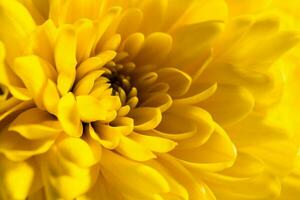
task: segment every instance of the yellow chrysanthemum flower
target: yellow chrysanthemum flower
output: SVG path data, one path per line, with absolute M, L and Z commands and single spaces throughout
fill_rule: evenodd
M 271 1 L 262 1 L 257 6 L 254 0 L 239 2 L 232 0 L 140 0 L 52 0 L 48 1 L 28 0 L 0 0 L 0 189 L 0 200 L 70 200 L 180 200 L 272 200 L 281 195 L 281 183 L 292 182 L 299 176 L 293 166 L 297 163 L 298 145 L 297 126 L 284 117 L 291 110 L 287 104 L 292 97 L 290 84 L 295 84 L 295 79 L 287 81 L 286 60 L 280 57 L 300 41 L 300 34 L 281 25 L 279 17 L 267 8 Z M 284 190 L 283 195 L 300 197 L 300 190 Z

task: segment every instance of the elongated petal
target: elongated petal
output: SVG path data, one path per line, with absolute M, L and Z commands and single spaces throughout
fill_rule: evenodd
M 129 137 L 133 140 L 137 142 L 139 144 L 151 150 L 152 151 L 162 153 L 168 152 L 175 148 L 175 147 L 177 144 L 177 143 L 171 140 L 155 136 L 151 136 L 145 135 L 138 133 L 131 133 Z
M 237 154 L 236 148 L 227 135 L 221 127 L 216 127 L 215 131 L 210 137 L 208 141 L 204 144 L 196 148 L 186 149 L 179 149 L 172 152 L 171 154 L 175 157 L 179 159 L 186 165 L 193 168 L 200 169 L 208 171 L 220 171 L 229 167 L 232 166 L 235 161 Z
M 13 67 L 12 68 L 14 71 L 20 78 L 23 82 L 35 101 L 41 108 L 43 108 L 42 99 L 42 92 L 46 85 L 48 79 L 52 79 L 54 78 L 56 73 L 50 64 L 38 57 L 33 55 L 29 56 L 19 57 L 15 60 Z
M 159 109 L 155 108 L 144 107 L 142 108 L 137 108 L 133 110 L 129 113 L 129 117 L 134 118 L 135 130 L 150 130 L 156 127 L 160 123 L 161 119 L 161 113 Z
M 0 23 L 2 27 L 0 31 L 0 40 L 3 41 L 7 49 L 7 55 L 10 65 L 12 62 L 14 57 L 18 56 L 25 48 L 23 40 L 33 31 L 35 27 L 35 23 L 27 9 L 19 2 L 17 0 L 13 0 L 8 2 L 2 0 L 0 3 Z
M 80 119 L 80 116 L 78 110 L 77 104 L 74 95 L 71 93 L 69 93 L 65 95 L 59 100 L 58 109 L 58 114 L 57 116 L 61 124 L 61 125 L 66 133 L 71 136 L 79 137 L 82 135 L 83 129 Z
M 0 173 L 1 177 L 0 182 L 1 187 L 0 191 L 0 197 L 3 199 L 26 199 L 30 191 L 33 182 L 36 175 L 37 169 L 36 163 L 31 160 L 31 161 L 27 160 L 29 161 L 14 162 L 9 160 L 2 155 L 0 155 Z M 20 181 L 15 181 L 18 180 Z
M 159 172 L 152 168 L 144 164 L 132 161 L 110 151 L 105 150 L 101 161 L 101 165 L 103 168 L 102 172 L 104 176 L 113 186 L 117 188 L 121 191 L 127 194 L 142 198 L 145 197 L 151 197 L 151 195 L 168 192 L 169 190 L 169 186 L 167 182 Z M 118 168 L 114 168 L 113 166 L 119 166 Z M 139 187 L 135 187 L 138 183 Z M 146 189 L 147 193 L 144 193 Z
M 148 36 L 145 40 L 145 41 L 144 45 L 135 59 L 135 60 L 139 65 L 146 64 L 154 64 L 159 63 L 162 59 L 163 61 L 170 51 L 172 46 L 172 38 L 170 35 L 163 33 L 157 32 L 159 33 L 153 33 Z M 156 53 L 159 52 L 159 54 Z
M 222 30 L 223 26 L 222 22 L 211 21 L 185 26 L 181 27 L 176 30 L 173 35 L 173 47 L 169 56 L 167 60 L 168 60 L 166 64 L 173 67 L 180 67 L 182 68 L 191 63 L 202 54 L 210 48 L 210 46 Z
M 67 93 L 71 88 L 75 80 L 76 72 L 76 66 L 77 62 L 76 55 L 76 34 L 74 29 L 70 26 L 65 26 L 60 29 L 57 38 L 55 45 L 55 49 L 54 52 L 55 58 L 56 68 L 58 72 L 58 77 L 57 81 L 58 87 L 59 92 L 63 95 Z
M 98 175 L 99 170 L 99 166 L 95 165 L 92 167 L 81 167 L 77 165 L 78 163 L 82 164 L 86 164 L 87 159 L 83 157 L 77 158 L 74 155 L 75 152 L 69 152 L 75 149 L 73 148 L 69 149 L 64 147 L 64 143 L 63 146 L 58 147 L 54 147 L 46 154 L 39 160 L 41 164 L 42 172 L 43 176 L 48 178 L 44 180 L 45 182 L 45 193 L 47 198 L 52 199 L 62 198 L 67 199 L 73 199 L 87 192 L 92 186 L 96 180 Z M 66 146 L 70 145 L 69 140 Z M 87 148 L 84 149 L 87 150 Z
M 119 145 L 116 149 L 116 151 L 125 156 L 131 159 L 138 161 L 146 161 L 152 159 L 156 157 L 150 150 L 141 144 L 130 138 L 124 137 L 122 137 Z
M 33 108 L 26 111 L 20 114 L 10 125 L 9 130 L 11 131 L 15 131 L 17 132 L 24 137 L 30 140 L 41 139 L 51 138 L 62 132 L 62 129 L 59 122 L 52 116 L 46 112 L 41 110 L 37 108 Z
M 233 124 L 242 119 L 246 117 L 252 110 L 254 106 L 254 100 L 252 94 L 245 88 L 239 86 L 229 85 L 220 85 L 215 93 L 215 94 L 205 101 L 200 103 L 199 105 L 209 111 L 212 115 L 216 121 L 224 125 Z

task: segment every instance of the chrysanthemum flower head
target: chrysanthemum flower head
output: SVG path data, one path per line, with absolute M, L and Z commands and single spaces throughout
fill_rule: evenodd
M 165 200 L 181 199 L 185 200 L 214 199 L 226 200 L 275 199 L 280 193 L 280 181 L 290 170 L 297 154 L 297 144 L 293 140 L 293 132 L 271 116 L 270 112 L 280 101 L 285 88 L 280 57 L 299 42 L 300 37 L 296 32 L 281 29 L 278 17 L 272 14 L 252 15 L 229 17 L 227 13 L 233 9 L 231 1 L 216 0 L 212 1 L 150 0 L 135 1 L 131 0 L 75 0 L 30 1 L 0 0 L 0 60 L 0 194 L 2 199 L 54 199 Z

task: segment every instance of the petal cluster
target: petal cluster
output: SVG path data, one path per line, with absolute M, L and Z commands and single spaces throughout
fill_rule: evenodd
M 277 116 L 282 114 L 290 94 L 289 83 L 286 79 L 285 60 L 281 57 L 299 42 L 300 36 L 297 32 L 281 25 L 278 15 L 270 12 L 257 13 L 269 4 L 263 0 L 259 6 L 248 0 L 245 4 L 229 0 L 202 1 L 160 0 L 87 0 L 54 0 L 41 2 L 33 0 L 0 0 L 0 67 L 0 199 L 20 200 L 60 199 L 93 200 L 101 199 L 118 200 L 171 200 L 175 199 L 192 200 L 247 200 L 251 199 L 264 200 L 276 199 L 281 194 L 281 184 L 287 188 L 299 173 L 293 169 L 298 150 L 297 131 L 293 123 L 283 123 Z M 299 195 L 297 190 L 293 188 L 291 193 L 284 188 L 282 195 Z

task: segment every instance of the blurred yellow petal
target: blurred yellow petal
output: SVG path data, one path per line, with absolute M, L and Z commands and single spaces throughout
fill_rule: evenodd
M 58 112 L 57 116 L 64 130 L 68 135 L 76 137 L 80 137 L 82 135 L 83 129 L 80 119 L 80 115 L 79 115 L 77 103 L 73 94 L 69 93 L 65 95 L 59 100 L 58 108 Z
M 159 172 L 152 168 L 144 164 L 129 160 L 115 153 L 105 150 L 103 154 L 101 162 L 101 166 L 103 167 L 102 172 L 104 176 L 108 181 L 108 182 L 121 191 L 129 195 L 133 195 L 137 198 L 148 198 L 152 195 L 161 193 L 166 192 L 170 189 L 167 182 Z M 120 166 L 117 168 L 113 167 L 115 166 Z M 137 184 L 140 187 L 136 187 Z M 144 192 L 146 189 L 147 193 Z
M 235 161 L 237 154 L 236 148 L 224 130 L 220 127 L 216 127 L 215 131 L 210 137 L 207 142 L 202 145 L 195 148 L 183 149 L 176 149 L 171 152 L 172 155 L 182 161 L 186 166 L 202 170 L 209 171 L 219 171 L 227 168 L 233 165 Z
M 41 139 L 45 139 L 53 137 L 62 132 L 62 129 L 59 122 L 52 116 L 48 114 L 48 113 L 37 108 L 33 108 L 26 111 L 17 116 L 17 117 L 10 125 L 9 130 L 11 131 L 15 131 L 17 132 L 24 137 L 30 140 Z
M 27 9 L 19 2 L 16 0 L 12 0 L 8 2 L 6 1 L 0 1 L 0 23 L 2 27 L 0 33 L 0 40 L 4 43 L 7 50 L 7 59 L 11 65 L 13 58 L 21 54 L 25 47 L 23 40 L 27 38 L 29 34 L 33 31 L 36 25 Z
M 252 94 L 245 88 L 239 86 L 229 85 L 218 85 L 218 88 L 214 94 L 209 98 L 205 101 L 201 102 L 199 105 L 204 108 L 210 113 L 211 113 L 214 119 L 218 122 L 224 125 L 233 124 L 239 121 L 247 116 L 252 110 L 254 106 L 254 100 Z
M 10 199 L 15 200 L 22 199 L 26 199 L 30 191 L 33 182 L 36 175 L 37 165 L 33 160 L 29 161 L 14 162 L 9 160 L 2 155 L 0 155 L 0 173 L 1 177 L 0 184 L 1 185 L 0 194 L 1 199 Z
M 215 21 L 210 21 L 206 22 L 184 26 L 176 29 L 172 35 L 173 39 L 173 47 L 169 56 L 166 63 L 168 66 L 177 67 L 185 67 L 185 65 L 193 63 L 201 54 L 209 50 L 210 46 L 223 29 L 223 23 Z

